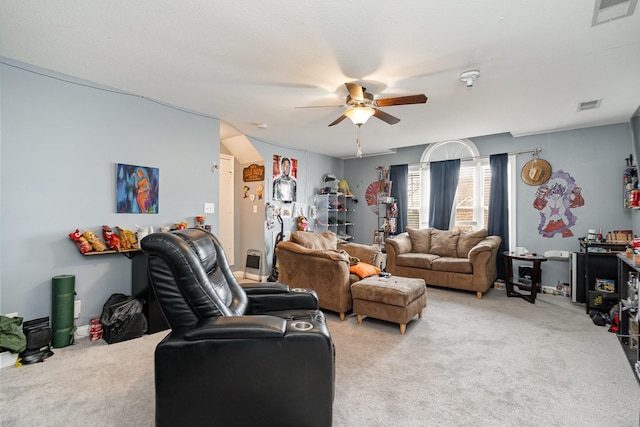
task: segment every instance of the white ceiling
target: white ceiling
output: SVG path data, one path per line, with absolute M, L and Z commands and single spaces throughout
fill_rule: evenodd
M 359 81 L 378 98 L 425 93 L 429 99 L 426 104 L 387 107 L 382 110 L 402 120 L 393 126 L 372 117 L 360 130 L 365 155 L 390 149 L 445 140 L 509 132 L 514 136 L 616 123 L 627 122 L 640 104 L 640 13 L 592 27 L 595 0 L 482 0 L 326 1 L 202 0 L 109 0 L 62 1 L 32 0 L 0 0 L 0 55 L 216 117 L 232 126 L 230 137 L 234 129 L 259 140 L 344 158 L 355 155 L 356 127 L 348 120 L 328 128 L 344 108 L 295 109 L 299 107 L 343 104 L 347 92 L 343 82 Z M 458 79 L 461 72 L 479 68 L 481 75 L 471 91 Z M 579 102 L 602 99 L 599 109 L 577 112 Z M 266 129 L 256 127 L 257 123 L 266 123 Z

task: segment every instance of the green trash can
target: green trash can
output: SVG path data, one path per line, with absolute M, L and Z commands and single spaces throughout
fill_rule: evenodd
M 73 314 L 74 314 L 75 275 L 60 275 L 52 277 L 52 346 L 55 348 L 61 348 L 73 344 L 74 333 L 75 331 Z

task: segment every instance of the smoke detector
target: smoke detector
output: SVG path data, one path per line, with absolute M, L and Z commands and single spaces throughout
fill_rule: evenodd
M 471 71 L 466 71 L 462 73 L 461 72 L 460 79 L 461 81 L 465 82 L 467 88 L 469 88 L 473 87 L 473 83 L 480 75 L 480 71 L 478 70 L 469 70 Z

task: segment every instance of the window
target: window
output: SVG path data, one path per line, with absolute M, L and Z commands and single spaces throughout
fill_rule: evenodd
M 433 144 L 425 150 L 420 164 L 410 166 L 408 177 L 408 217 L 407 226 L 414 228 L 429 228 L 429 162 L 461 158 L 461 162 L 459 179 L 450 228 L 457 230 L 478 230 L 487 227 L 491 172 L 488 158 L 478 159 L 479 155 L 478 150 L 470 140 L 454 140 Z
M 459 175 L 459 180 L 456 194 L 455 209 L 453 214 L 452 229 L 469 231 L 487 228 L 488 206 L 491 174 L 488 159 L 485 161 L 468 161 L 462 162 Z
M 413 168 L 410 165 L 408 173 L 408 189 L 407 222 L 406 226 L 412 228 L 417 229 L 421 228 L 420 220 L 421 210 L 421 176 L 420 167 Z

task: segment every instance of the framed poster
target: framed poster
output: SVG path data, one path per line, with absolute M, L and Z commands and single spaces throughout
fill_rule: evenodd
M 159 211 L 159 168 L 122 164 L 118 163 L 116 169 L 116 213 L 130 213 L 157 214 Z
M 272 201 L 279 201 L 287 203 L 296 201 L 297 185 L 297 161 L 298 160 L 278 155 L 273 155 L 273 188 Z
M 302 216 L 305 217 L 306 217 L 307 213 L 307 208 L 306 204 L 302 203 L 296 203 L 295 206 L 295 212 L 293 216 L 298 217 Z

